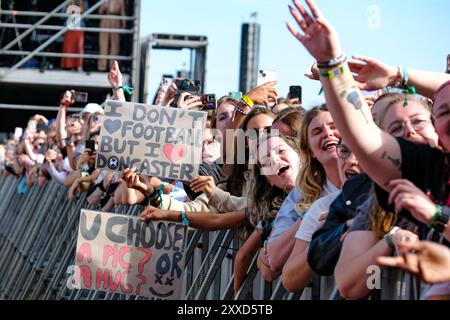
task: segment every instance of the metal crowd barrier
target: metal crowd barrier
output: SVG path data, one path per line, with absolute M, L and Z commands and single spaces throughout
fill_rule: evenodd
M 18 179 L 11 177 L 0 177 L 0 275 L 0 299 L 90 300 L 103 299 L 107 300 L 140 299 L 146 298 L 88 290 L 71 290 L 66 285 L 68 277 L 67 268 L 74 263 L 80 208 L 94 209 L 99 209 L 88 205 L 83 194 L 77 201 L 68 202 L 66 189 L 52 182 L 42 187 L 34 186 L 24 194 L 17 194 Z M 189 230 L 182 293 L 183 299 L 198 300 L 217 300 L 246 299 L 250 295 L 259 300 L 340 299 L 337 289 L 333 285 L 333 279 L 315 277 L 309 287 L 297 293 L 286 293 L 279 279 L 273 283 L 263 282 L 256 265 L 256 256 L 249 268 L 247 276 L 237 295 L 233 291 L 233 264 L 236 252 L 241 243 L 231 230 L 212 232 Z M 375 290 L 370 299 L 419 299 L 420 285 L 416 280 L 401 272 L 391 269 L 384 273 L 382 291 Z M 143 209 L 139 206 L 117 206 L 114 212 L 129 215 L 138 215 Z

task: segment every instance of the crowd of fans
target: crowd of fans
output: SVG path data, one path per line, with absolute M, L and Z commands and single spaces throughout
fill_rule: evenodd
M 67 187 L 69 200 L 74 200 L 79 192 L 87 192 L 87 202 L 109 212 L 116 205 L 145 205 L 140 218 L 144 220 L 174 220 L 201 230 L 236 229 L 243 242 L 236 256 L 234 267 L 234 290 L 239 290 L 253 257 L 258 254 L 258 268 L 265 280 L 272 281 L 280 277 L 287 291 L 296 292 L 309 284 L 314 274 L 334 277 L 341 296 L 348 299 L 364 299 L 370 294 L 368 268 L 373 265 L 401 267 L 431 285 L 425 297 L 431 299 L 450 299 L 450 252 L 449 248 L 450 178 L 448 151 L 450 147 L 450 75 L 391 66 L 375 59 L 357 56 L 350 62 L 343 54 L 337 33 L 312 1 L 306 0 L 309 11 L 296 1 L 290 11 L 301 32 L 288 23 L 288 29 L 317 61 L 307 77 L 321 82 L 326 103 L 306 110 L 290 99 L 280 101 L 273 81 L 246 92 L 241 100 L 226 96 L 218 100 L 216 110 L 209 110 L 199 175 L 189 182 L 169 181 L 162 178 L 139 175 L 132 167 L 119 174 L 95 169 L 95 160 L 103 114 L 102 106 L 89 103 L 80 114 L 68 114 L 68 108 L 73 101 L 73 92 L 63 93 L 57 118 L 49 121 L 40 115 L 33 116 L 23 134 L 19 132 L 0 149 L 4 175 L 13 175 L 21 179 L 20 193 L 37 184 L 42 185 L 52 180 Z M 202 109 L 199 96 L 183 93 L 173 84 L 166 90 L 161 86 L 154 104 L 189 109 Z M 255 132 L 256 139 L 247 139 L 245 146 L 245 163 L 226 158 L 237 145 L 226 132 Z M 108 76 L 116 100 L 125 101 L 121 72 L 115 61 Z M 368 91 L 377 92 L 377 96 L 366 96 Z

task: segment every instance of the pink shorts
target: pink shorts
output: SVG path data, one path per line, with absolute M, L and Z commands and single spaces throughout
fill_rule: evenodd
M 446 282 L 444 282 L 431 285 L 425 295 L 425 298 L 428 298 L 434 296 L 450 296 L 450 281 Z

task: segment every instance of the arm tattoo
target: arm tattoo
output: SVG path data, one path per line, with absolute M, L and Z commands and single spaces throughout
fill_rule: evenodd
M 387 152 L 384 152 L 381 158 L 383 160 L 387 158 L 392 164 L 394 167 L 400 170 L 401 164 L 401 163 L 400 159 L 397 159 L 393 158 L 388 155 L 387 156 Z
M 367 124 L 369 124 L 369 122 L 362 108 L 363 107 L 363 103 L 357 91 L 353 91 L 348 94 L 347 95 L 347 101 L 353 105 L 356 110 L 360 110 L 363 115 L 365 119 Z

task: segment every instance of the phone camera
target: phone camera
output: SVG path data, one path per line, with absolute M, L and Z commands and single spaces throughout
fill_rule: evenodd
M 182 81 L 182 82 L 180 86 L 180 89 L 183 90 L 187 90 L 189 87 L 189 82 L 186 80 Z

